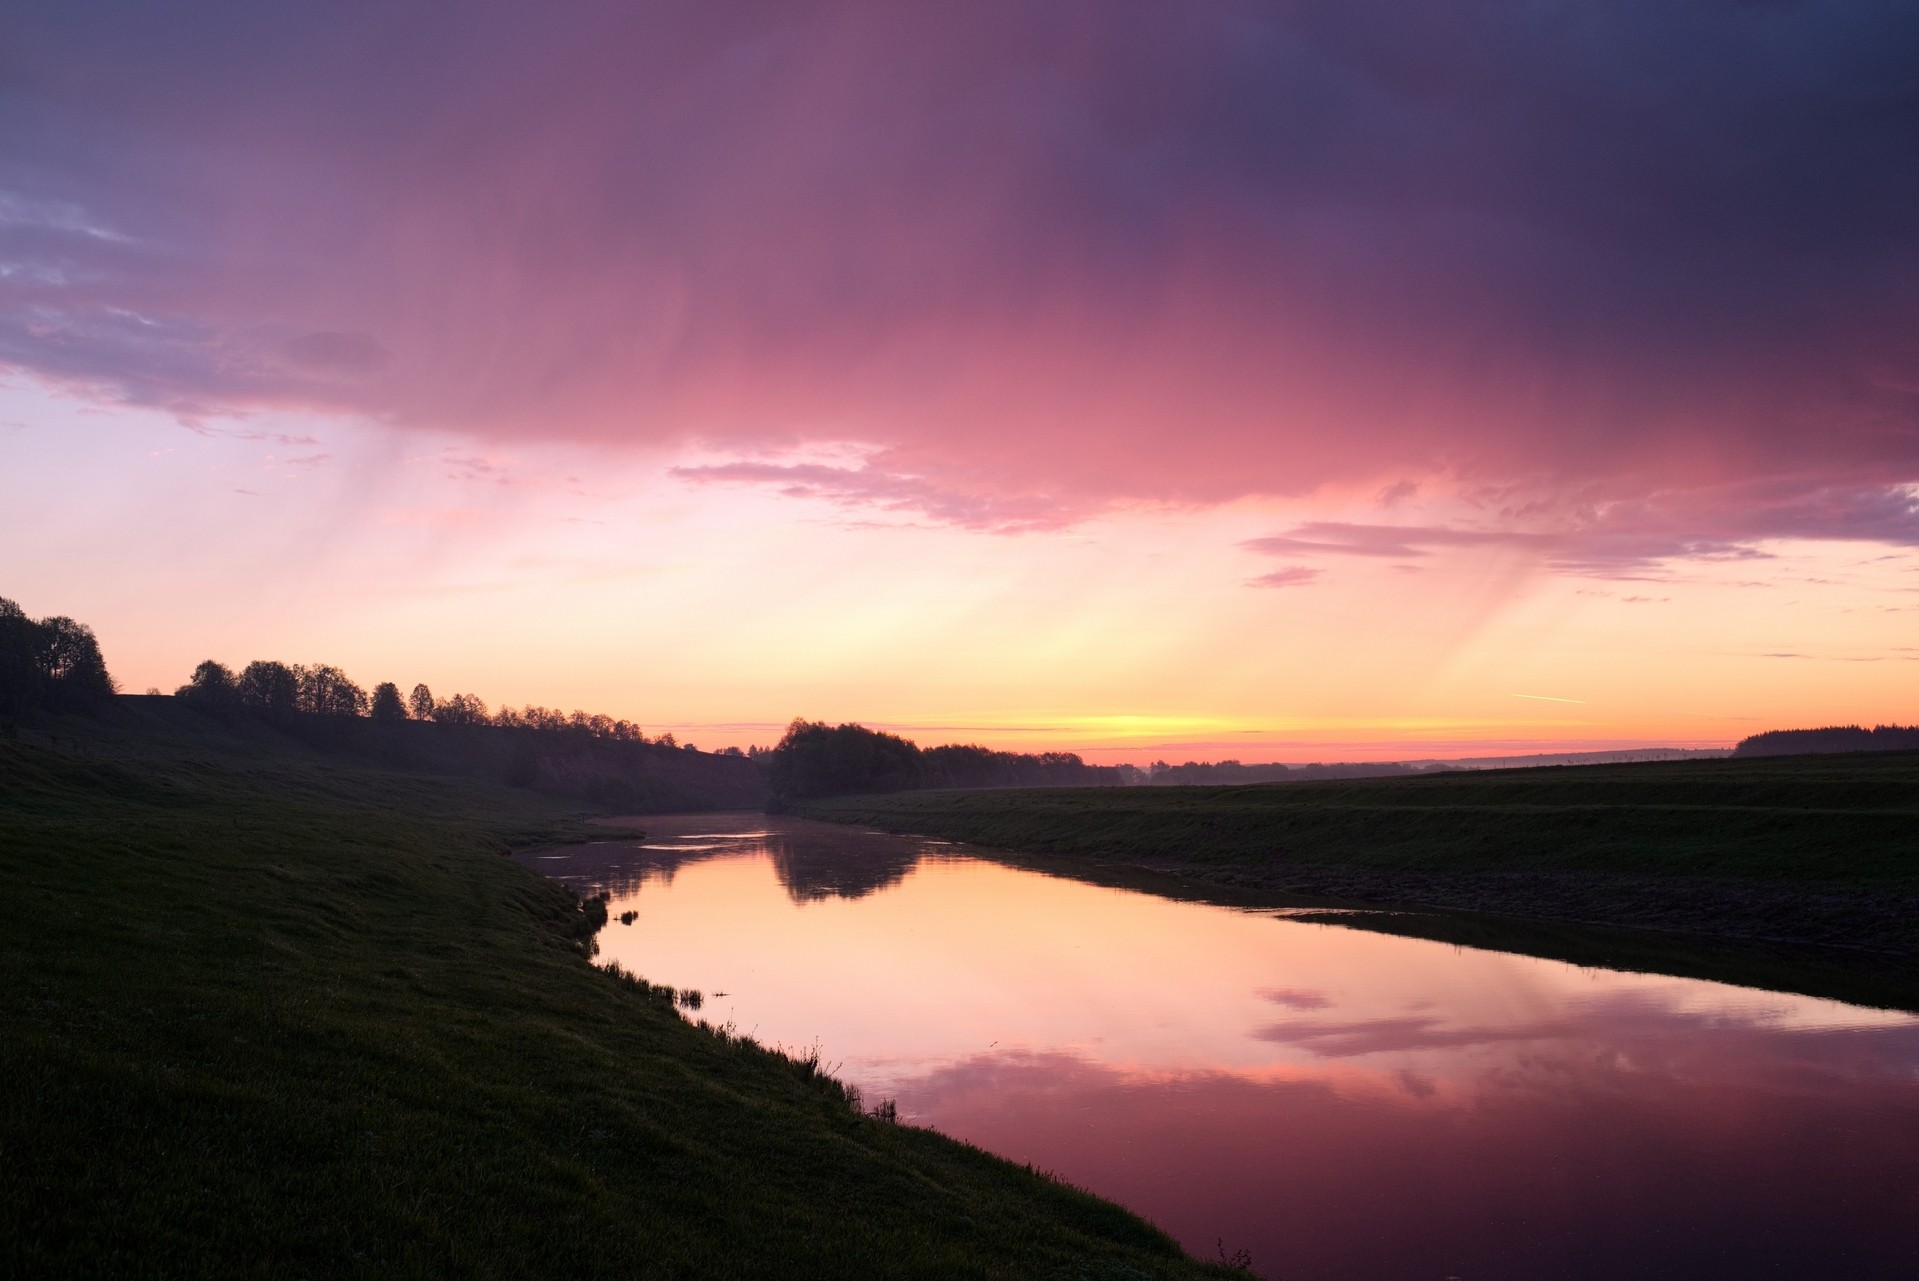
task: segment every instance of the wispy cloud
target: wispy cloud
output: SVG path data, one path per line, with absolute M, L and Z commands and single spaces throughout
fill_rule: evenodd
M 1547 536 L 1518 532 L 1426 527 L 1354 524 L 1331 522 L 1309 522 L 1281 534 L 1252 539 L 1243 544 L 1249 550 L 1268 555 L 1332 555 L 1403 559 L 1426 557 L 1441 549 L 1455 547 L 1507 547 L 1525 549 L 1547 549 L 1553 540 Z
M 182 420 L 182 425 L 196 434 L 207 438 L 265 442 L 288 447 L 319 446 L 322 442 L 310 434 L 293 434 L 245 428 L 218 426 L 204 421 L 198 416 L 191 416 Z
M 736 462 L 671 468 L 671 475 L 692 485 L 737 484 L 766 487 L 784 496 L 819 500 L 842 506 L 921 514 L 941 523 L 988 532 L 1009 533 L 1056 529 L 1075 523 L 1082 514 L 1044 495 L 1002 495 L 970 493 L 942 486 L 925 477 L 891 472 L 865 464 L 854 466 Z
M 1910 484 L 1804 488 L 1778 480 L 1763 483 L 1655 493 L 1644 498 L 1534 515 L 1528 527 L 1502 528 L 1310 522 L 1241 544 L 1246 550 L 1272 556 L 1385 558 L 1415 561 L 1451 551 L 1497 552 L 1528 557 L 1553 570 L 1596 577 L 1639 578 L 1675 562 L 1764 561 L 1773 557 L 1761 544 L 1782 540 L 1871 541 L 1919 547 L 1919 490 Z M 1622 598 L 1631 603 L 1654 603 L 1668 598 L 1641 595 Z
M 1325 993 L 1319 990 L 1291 988 L 1267 988 L 1258 990 L 1257 995 L 1262 999 L 1294 1010 L 1310 1010 L 1327 1008 L 1332 1005 L 1332 999 Z
M 512 471 L 513 464 L 508 460 L 447 449 L 436 455 L 436 461 L 446 468 L 443 478 L 458 482 L 481 482 L 505 485 L 517 483 Z
M 1312 567 L 1294 565 L 1285 566 L 1248 580 L 1251 586 L 1271 588 L 1304 586 L 1317 581 L 1322 575 L 1322 570 Z

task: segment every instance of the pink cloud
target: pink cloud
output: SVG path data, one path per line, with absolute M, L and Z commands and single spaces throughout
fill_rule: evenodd
M 867 465 L 838 476 L 744 462 L 682 473 L 984 529 L 1049 528 L 1118 501 L 1201 503 L 1363 485 L 1390 508 L 1431 475 L 1590 503 L 1598 514 L 1553 523 L 1489 513 L 1485 529 L 1430 532 L 1411 554 L 1503 539 L 1592 572 L 1744 549 L 1768 527 L 1899 541 L 1899 486 L 1919 479 L 1919 255 L 1911 231 L 1919 137 L 1901 110 L 1913 21 L 1892 11 L 1842 24 L 1778 5 L 1693 12 L 1622 5 L 1582 19 L 1473 7 L 1446 23 L 1371 3 L 1161 5 L 1135 1 L 928 9 L 847 2 L 800 7 L 329 6 L 327 12 L 168 17 L 29 4 L 10 29 L 11 112 L 0 198 L 0 252 L 11 265 L 0 309 L 0 365 L 198 420 L 265 407 L 319 408 L 494 441 L 575 440 L 755 453 L 825 439 L 869 444 Z M 1742 515 L 1716 503 L 1738 486 L 1764 488 Z

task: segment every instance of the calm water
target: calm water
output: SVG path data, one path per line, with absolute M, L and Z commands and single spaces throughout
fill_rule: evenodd
M 1919 1017 L 1691 980 L 1580 969 L 1566 964 L 1286 919 L 1286 914 L 1175 901 L 1012 869 L 940 843 L 759 816 L 715 815 L 642 819 L 648 838 L 550 853 L 535 864 L 552 876 L 613 895 L 600 955 L 657 982 L 704 991 L 703 1017 L 794 1049 L 817 1046 L 870 1099 L 894 1097 L 903 1117 L 1059 1174 L 1151 1218 L 1199 1255 L 1248 1249 L 1261 1276 L 1286 1279 L 1919 1277 Z

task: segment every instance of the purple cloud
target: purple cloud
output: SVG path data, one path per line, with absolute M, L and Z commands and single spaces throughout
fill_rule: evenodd
M 1209 503 L 1346 485 L 1394 504 L 1429 475 L 1535 490 L 1563 513 L 1553 521 L 1489 512 L 1483 529 L 1430 531 L 1393 552 L 1374 535 L 1273 553 L 1413 556 L 1498 540 L 1589 572 L 1746 551 L 1768 536 L 1909 540 L 1919 437 L 1919 12 L 1894 6 L 1674 5 L 1638 0 L 1576 10 L 1476 3 L 1425 13 L 1380 0 L 985 3 L 939 10 L 838 0 L 804 7 L 342 3 L 301 10 L 218 0 L 187 12 L 29 0 L 11 9 L 0 115 L 0 364 L 91 393 L 206 418 L 266 406 L 320 409 L 492 438 L 708 445 L 747 456 L 819 439 L 870 443 L 875 474 L 754 481 L 984 529 L 1046 527 L 1117 501 Z
M 1919 490 L 1910 484 L 1802 489 L 1790 482 L 1775 481 L 1657 494 L 1637 501 L 1609 503 L 1530 519 L 1535 528 L 1496 529 L 1313 522 L 1241 544 L 1245 549 L 1265 555 L 1417 559 L 1454 549 L 1496 549 L 1532 556 L 1557 570 L 1603 577 L 1634 577 L 1673 561 L 1743 561 L 1769 558 L 1758 543 L 1783 539 L 1872 541 L 1919 548 Z
M 1552 1023 L 1498 1028 L 1476 1027 L 1451 1028 L 1432 1017 L 1408 1016 L 1355 1021 L 1296 1019 L 1275 1024 L 1255 1032 L 1257 1039 L 1299 1046 L 1323 1058 L 1345 1058 L 1385 1052 L 1460 1048 L 1514 1040 L 1548 1040 L 1566 1037 L 1577 1029 L 1570 1023 Z
M 1282 988 L 1260 989 L 1257 994 L 1263 999 L 1296 1010 L 1306 1010 L 1328 1008 L 1332 1003 L 1331 998 L 1318 990 Z

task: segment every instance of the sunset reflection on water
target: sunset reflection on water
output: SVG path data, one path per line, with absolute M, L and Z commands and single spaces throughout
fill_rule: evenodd
M 1919 1017 L 1695 980 L 1604 971 L 1081 883 L 984 860 L 951 846 L 790 820 L 708 816 L 645 819 L 646 841 L 597 843 L 539 863 L 546 873 L 614 894 L 600 955 L 656 982 L 705 991 L 702 1017 L 793 1049 L 814 1046 L 869 1098 L 895 1097 L 902 1117 L 1049 1170 L 1137 1210 L 1202 1255 L 1248 1248 L 1261 1275 L 1286 1278 L 1919 1276 Z

